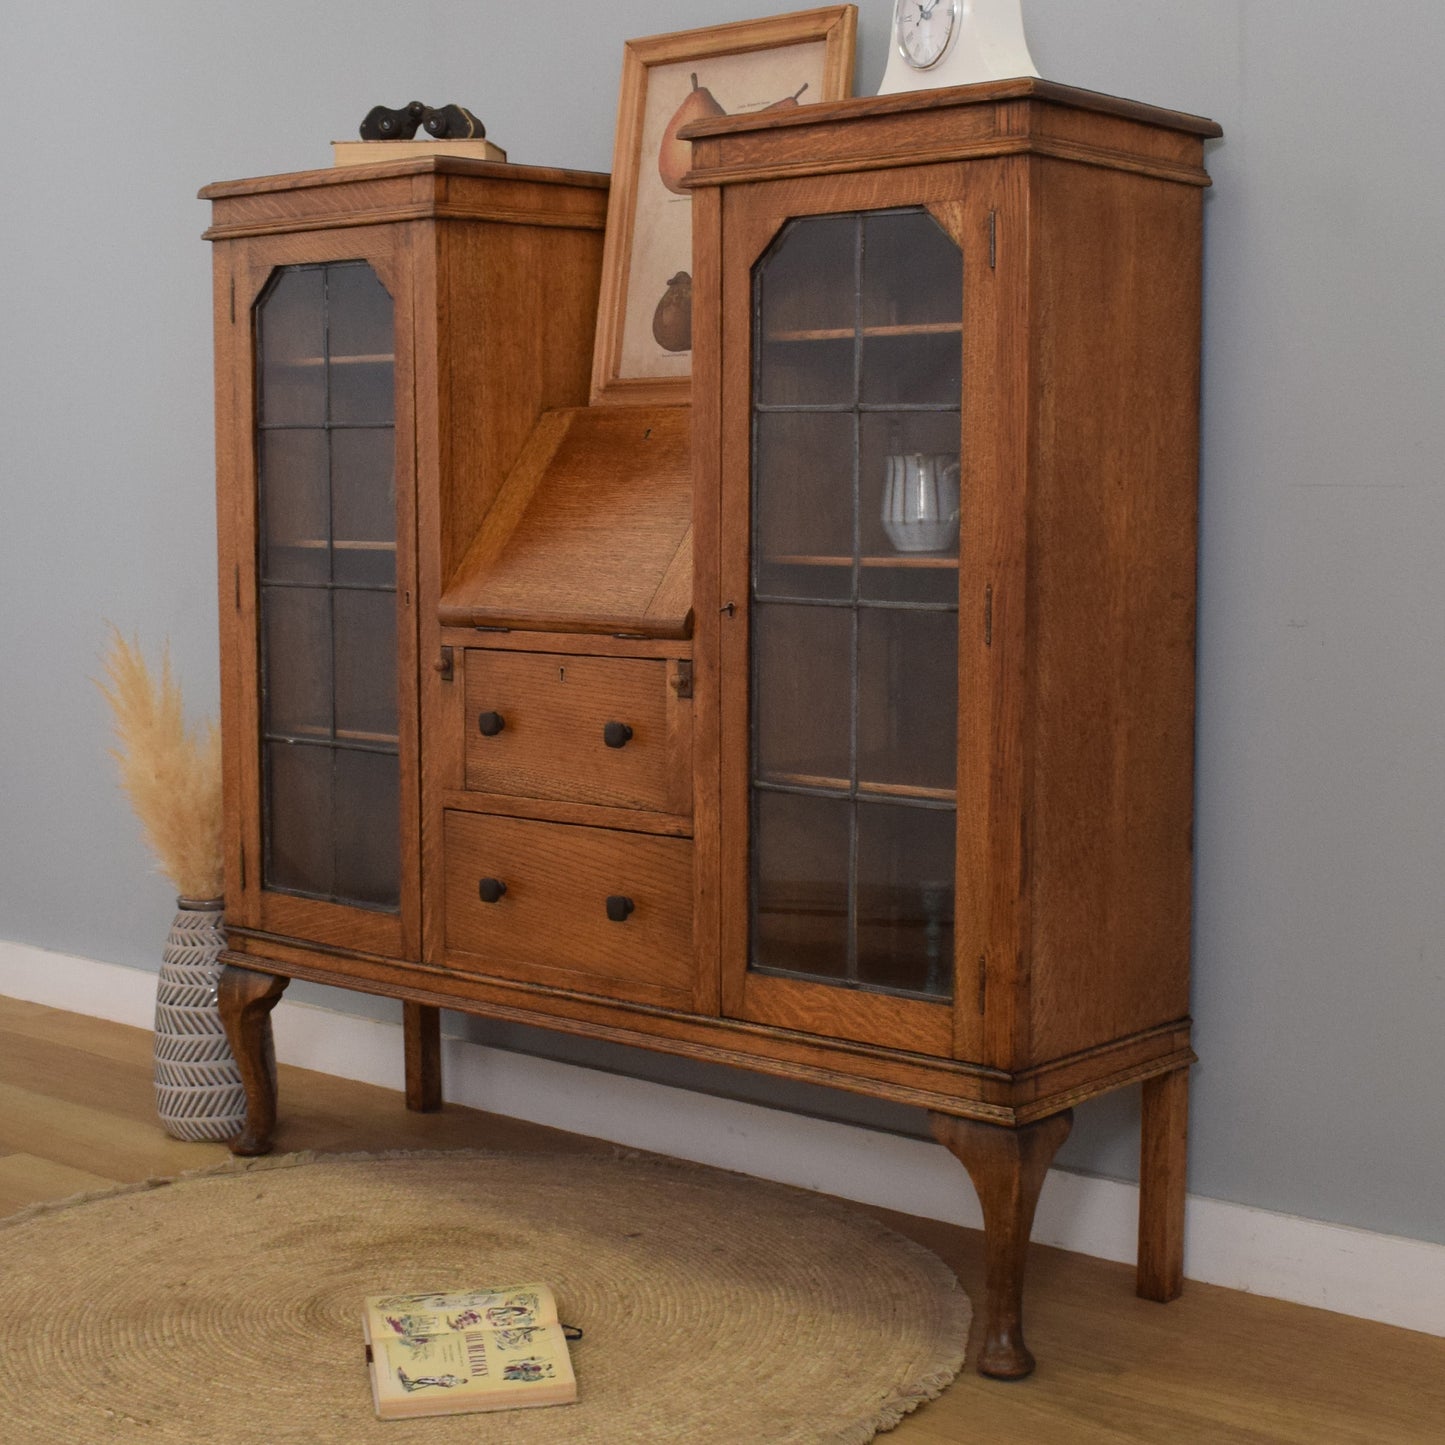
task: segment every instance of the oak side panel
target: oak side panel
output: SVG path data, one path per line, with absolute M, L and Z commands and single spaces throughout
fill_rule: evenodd
M 1030 537 L 1031 742 L 1033 783 L 1029 816 L 1032 1061 L 1043 1061 L 1188 1015 L 1188 994 L 1202 194 L 1196 187 L 1035 158 L 1032 266 L 1033 393 Z
M 441 468 L 439 477 L 440 587 L 451 577 L 542 410 L 586 403 L 600 273 L 602 234 L 597 230 L 487 223 L 439 222 L 439 304 L 444 306 L 440 353 L 445 362 L 439 379 Z

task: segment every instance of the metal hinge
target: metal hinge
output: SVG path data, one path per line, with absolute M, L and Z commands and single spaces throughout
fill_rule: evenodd
M 992 629 L 992 613 L 993 609 L 992 596 L 992 589 L 991 584 L 985 587 L 984 608 L 984 641 L 986 647 L 991 647 Z
M 980 954 L 978 958 L 978 988 L 977 1003 L 978 1011 L 982 1016 L 986 1011 L 987 966 L 985 954 Z
M 678 699 L 691 699 L 693 695 L 693 665 L 691 660 L 683 660 L 676 661 L 671 683 Z
M 454 655 L 453 648 L 448 645 L 440 647 L 440 655 L 438 659 L 433 665 L 442 682 L 451 683 L 454 679 Z
M 997 210 L 991 210 L 989 214 L 989 265 L 991 269 L 996 267 L 997 253 Z

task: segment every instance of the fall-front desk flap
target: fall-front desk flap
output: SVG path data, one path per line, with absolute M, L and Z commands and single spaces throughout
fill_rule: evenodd
M 443 624 L 594 633 L 632 633 L 665 638 L 690 636 L 692 609 L 690 408 L 627 406 L 567 408 L 543 414 L 442 598 L 439 613 Z

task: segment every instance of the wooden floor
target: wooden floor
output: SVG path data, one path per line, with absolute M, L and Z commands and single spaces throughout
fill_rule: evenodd
M 970 1371 L 884 1438 L 899 1445 L 1077 1445 L 1127 1441 L 1161 1445 L 1297 1442 L 1301 1445 L 1392 1445 L 1397 1442 L 1445 1443 L 1445 1340 L 1191 1282 L 1180 1300 L 1164 1307 L 1134 1298 L 1131 1269 L 1037 1246 L 1031 1259 L 1026 1319 L 1030 1345 L 1041 1363 L 1032 1379 L 1008 1384 L 986 1381 Z M 0 1218 L 38 1200 L 208 1165 L 226 1158 L 225 1146 L 181 1143 L 167 1138 L 154 1122 L 149 1033 L 0 997 Z M 406 1113 L 399 1093 L 283 1066 L 278 1151 L 471 1147 L 537 1149 L 538 1127 L 452 1105 L 432 1117 Z M 981 1238 L 977 1233 L 883 1211 L 875 1212 L 947 1259 L 974 1300 L 982 1298 Z M 544 1130 L 546 1147 L 591 1150 L 610 1147 L 573 1135 Z

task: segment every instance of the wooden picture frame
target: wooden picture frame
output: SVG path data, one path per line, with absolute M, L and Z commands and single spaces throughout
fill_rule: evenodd
M 857 9 L 847 4 L 628 41 L 625 47 L 591 385 L 592 403 L 681 404 L 690 400 L 691 194 L 682 183 L 691 147 L 671 134 L 688 120 L 845 98 L 851 93 L 855 58 Z

